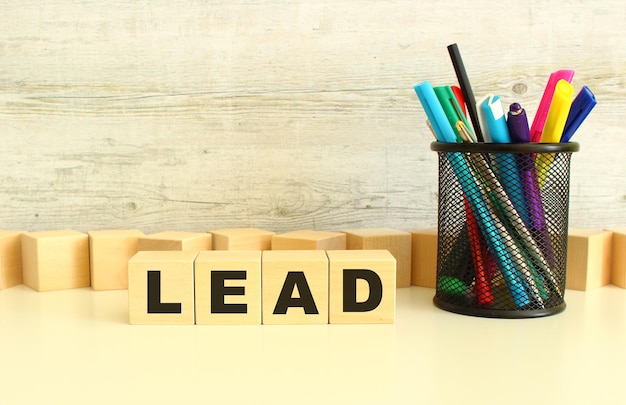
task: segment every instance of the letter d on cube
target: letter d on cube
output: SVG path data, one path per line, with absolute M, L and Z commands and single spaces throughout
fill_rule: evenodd
M 335 251 L 327 251 L 329 262 L 329 323 L 355 324 L 374 323 L 391 323 L 395 322 L 396 280 L 396 258 L 387 250 L 339 250 Z

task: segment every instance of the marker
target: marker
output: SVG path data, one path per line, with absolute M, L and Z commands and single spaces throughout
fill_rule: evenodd
M 501 101 L 499 96 L 487 96 L 482 102 L 479 107 L 481 111 L 481 119 L 484 119 L 483 128 L 485 131 L 485 138 L 490 139 L 491 142 L 498 143 L 510 143 L 510 137 Z
M 456 86 L 451 86 L 451 88 L 456 98 L 459 105 L 460 105 L 462 114 L 467 118 L 467 110 L 464 96 L 463 95 L 462 90 L 460 87 Z
M 474 291 L 480 306 L 489 306 L 493 304 L 494 300 L 490 284 L 490 279 L 487 274 L 486 265 L 488 251 L 479 229 L 477 221 L 466 198 L 464 198 L 464 204 L 465 208 L 469 240 L 470 244 L 475 275 L 475 280 Z
M 574 100 L 571 107 L 563 132 L 560 142 L 569 142 L 573 135 L 595 106 L 597 103 L 594 95 L 587 86 L 583 86 L 583 87 Z
M 573 100 L 574 89 L 570 83 L 564 80 L 559 80 L 556 85 L 553 97 L 546 120 L 541 138 L 541 142 L 556 143 L 560 141 Z
M 568 82 L 572 81 L 574 74 L 574 70 L 560 70 L 552 73 L 550 76 L 546 86 L 536 114 L 530 129 L 531 137 L 531 142 L 538 142 L 541 140 L 542 134 L 544 128 L 556 85 L 559 80 L 564 80 Z
M 483 142 L 484 141 L 482 132 L 480 127 L 475 98 L 458 47 L 459 46 L 455 43 L 447 47 L 458 81 L 464 97 L 467 108 L 472 124 L 474 131 L 479 142 Z
M 528 218 L 524 221 L 530 229 L 532 236 L 537 240 L 541 241 L 540 246 L 544 256 L 551 267 L 554 263 L 554 256 L 551 242 L 547 227 L 542 199 L 534 163 L 533 155 L 524 153 L 517 156 L 517 163 L 525 198 Z M 525 143 L 530 142 L 530 134 L 526 112 L 519 103 L 514 103 L 510 105 L 507 123 L 512 142 L 520 142 Z
M 441 105 L 446 116 L 456 135 L 457 142 L 462 142 L 461 136 L 456 128 L 456 122 L 461 121 L 468 125 L 469 125 L 463 114 L 460 106 L 457 101 L 455 96 L 450 86 L 436 86 L 434 91 Z
M 559 143 L 562 136 L 563 131 L 573 100 L 574 89 L 570 83 L 564 80 L 559 80 L 555 88 L 553 99 L 550 108 L 542 136 L 541 137 L 541 142 L 548 143 Z M 540 187 L 543 187 L 551 164 L 554 160 L 554 154 L 550 153 L 537 154 L 536 162 L 537 174 Z
M 510 105 L 507 117 L 507 125 L 509 132 L 511 142 L 520 143 L 525 143 L 530 142 L 530 132 L 526 112 L 519 103 L 514 103 Z
M 414 89 L 422 105 L 434 132 L 439 142 L 456 142 L 456 135 L 446 117 L 441 105 L 438 100 L 431 84 L 426 81 L 414 86 Z

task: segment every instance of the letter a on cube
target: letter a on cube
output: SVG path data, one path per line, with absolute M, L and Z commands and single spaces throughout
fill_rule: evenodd
M 328 258 L 323 250 L 276 250 L 274 251 L 264 251 L 262 255 L 262 324 L 321 324 L 328 323 Z
M 330 292 L 329 323 L 359 324 L 374 323 L 393 323 L 395 319 L 396 281 L 396 258 L 387 250 L 353 250 L 341 251 L 327 251 L 329 262 Z

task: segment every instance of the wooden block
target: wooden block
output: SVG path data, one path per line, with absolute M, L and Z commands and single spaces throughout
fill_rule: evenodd
M 172 231 L 166 231 L 144 236 L 138 239 L 138 251 L 165 251 L 169 250 L 176 251 L 191 251 L 212 250 L 212 235 L 208 233 L 184 232 Z
M 261 324 L 261 250 L 250 250 L 226 251 L 201 251 L 195 261 L 195 289 L 196 311 L 196 324 Z
M 263 251 L 262 258 L 262 324 L 319 324 L 328 323 L 328 288 L 329 284 L 328 275 L 328 259 L 325 252 L 320 250 L 286 250 L 280 251 Z
M 568 232 L 568 242 L 566 280 L 566 288 L 577 290 L 588 290 L 606 285 L 611 282 L 611 264 L 612 232 L 599 230 L 579 229 L 574 229 L 570 228 Z
M 197 252 L 187 251 L 139 251 L 128 261 L 128 287 L 129 319 L 131 324 L 194 324 L 195 320 L 194 285 L 194 262 Z
M 622 228 L 618 229 L 610 229 L 606 230 L 613 233 L 611 269 L 611 283 L 622 288 L 626 288 L 626 228 Z
M 128 285 L 128 261 L 138 250 L 138 238 L 144 236 L 143 232 L 135 229 L 128 230 L 111 230 L 89 231 L 90 265 L 91 286 L 93 290 L 106 290 L 127 289 Z
M 23 283 L 22 268 L 21 236 L 24 232 L 18 231 L 0 230 L 0 290 L 21 284 Z
M 396 287 L 409 287 L 411 283 L 411 234 L 407 232 L 386 228 L 371 228 L 369 229 L 359 229 L 343 231 L 346 235 L 347 250 L 361 249 L 368 250 L 386 249 L 396 258 Z
M 24 284 L 38 291 L 48 291 L 73 288 L 90 287 L 89 256 L 89 243 L 87 234 L 71 230 L 59 230 L 57 231 L 49 231 L 35 232 L 22 234 L 22 250 L 23 280 Z
M 329 303 L 329 323 L 360 323 L 393 323 L 395 319 L 396 285 L 396 258 L 387 250 L 346 250 L 342 251 L 327 251 L 329 262 Z
M 343 233 L 307 230 L 299 230 L 272 236 L 272 250 L 346 250 L 346 235 Z
M 210 231 L 213 237 L 213 250 L 271 250 L 271 238 L 276 233 L 255 228 L 235 228 L 233 229 L 223 229 Z
M 437 228 L 430 228 L 411 232 L 412 237 L 411 276 L 411 285 L 434 288 L 436 287 L 438 233 Z

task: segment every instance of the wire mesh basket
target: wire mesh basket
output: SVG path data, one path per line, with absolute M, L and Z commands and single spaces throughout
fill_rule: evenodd
M 545 143 L 505 144 L 481 143 L 451 143 L 433 142 L 430 149 L 439 154 L 438 247 L 436 292 L 433 304 L 444 310 L 468 315 L 503 318 L 525 318 L 551 315 L 563 311 L 566 305 L 564 300 L 566 269 L 569 198 L 569 179 L 571 154 L 579 149 L 578 143 L 549 144 Z

